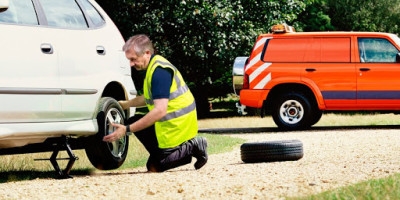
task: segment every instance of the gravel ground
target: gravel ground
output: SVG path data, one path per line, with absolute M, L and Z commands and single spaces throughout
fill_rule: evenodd
M 144 167 L 130 170 L 97 173 L 89 176 L 76 176 L 72 179 L 65 180 L 39 179 L 28 181 L 12 182 L 0 184 L 0 199 L 282 199 L 289 196 L 302 196 L 312 194 L 374 178 L 384 177 L 400 172 L 400 134 L 398 130 L 344 130 L 291 132 L 279 133 L 233 134 L 229 136 L 247 139 L 249 142 L 300 139 L 304 145 L 304 157 L 297 161 L 267 163 L 245 164 L 240 160 L 240 148 L 236 147 L 234 151 L 222 154 L 211 155 L 206 166 L 197 171 L 192 167 L 194 163 L 162 173 L 147 173 Z

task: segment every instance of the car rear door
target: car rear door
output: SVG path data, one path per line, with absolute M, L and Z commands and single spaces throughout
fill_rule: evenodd
M 102 91 L 98 91 L 99 86 L 99 82 L 105 81 L 107 74 L 102 74 L 99 76 L 101 70 L 104 70 L 104 65 L 107 65 L 106 55 L 107 51 L 106 47 L 102 44 L 108 39 L 98 37 L 102 30 L 99 28 L 89 28 L 89 19 L 86 19 L 83 12 L 83 4 L 79 4 L 83 1 L 67 0 L 60 1 L 48 0 L 40 0 L 43 9 L 50 26 L 55 28 L 50 29 L 52 35 L 56 36 L 56 44 L 58 49 L 60 49 L 59 59 L 60 75 L 60 84 L 65 93 L 62 97 L 62 115 L 59 117 L 65 120 L 76 120 L 91 119 L 98 99 Z
M 0 13 L 0 100 L 0 123 L 21 122 L 38 122 L 57 121 L 61 110 L 61 90 L 59 86 L 59 71 L 57 63 L 58 52 L 53 49 L 52 43 L 52 39 L 46 37 L 48 29 L 38 25 L 41 18 L 37 16 L 32 0 L 19 0 L 17 1 L 11 1 L 8 10 Z

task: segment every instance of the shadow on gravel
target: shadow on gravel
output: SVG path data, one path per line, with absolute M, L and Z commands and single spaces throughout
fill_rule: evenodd
M 259 133 L 270 132 L 274 133 L 279 132 L 288 132 L 290 131 L 280 129 L 276 127 L 258 127 L 254 128 L 232 128 L 210 129 L 199 129 L 198 133 L 241 133 L 239 134 L 248 133 Z M 400 125 L 376 125 L 372 126 L 320 126 L 312 127 L 308 129 L 296 130 L 292 130 L 289 132 L 309 131 L 313 131 L 328 130 L 326 131 L 335 130 L 350 130 L 371 129 L 400 129 Z
M 135 172 L 114 172 L 100 173 L 92 174 L 92 176 L 109 176 L 124 175 L 130 175 L 143 174 L 147 174 L 152 172 L 142 171 L 137 171 Z
M 107 176 L 124 175 L 128 175 L 145 174 L 156 174 L 160 172 L 139 171 L 131 172 L 117 172 L 117 171 L 115 172 L 104 173 L 92 174 L 92 176 Z M 184 169 L 174 168 L 176 169 L 172 169 L 162 172 L 163 173 L 167 173 L 182 172 L 195 171 L 195 169 Z
M 44 171 L 46 172 L 40 171 L 9 171 L 7 172 L 0 172 L 0 183 L 2 183 L 20 181 L 39 179 L 47 179 L 45 178 L 55 179 L 57 178 L 56 173 L 53 171 Z M 88 169 L 86 170 L 73 170 L 69 173 L 72 177 L 76 176 L 80 176 L 91 175 L 92 170 Z
M 39 171 L 10 171 L 6 172 L 0 172 L 0 183 L 14 182 L 31 180 L 40 179 L 52 179 L 56 180 L 57 178 L 56 173 L 53 171 L 45 171 L 47 172 Z M 146 174 L 157 173 L 155 172 L 142 171 L 128 172 L 120 172 L 116 171 L 103 173 L 93 173 L 93 169 L 89 169 L 85 170 L 71 170 L 70 175 L 74 178 L 82 176 L 106 176 L 127 175 Z M 162 173 L 172 173 L 186 171 L 195 171 L 195 169 L 181 169 L 177 168 L 179 169 L 172 169 Z

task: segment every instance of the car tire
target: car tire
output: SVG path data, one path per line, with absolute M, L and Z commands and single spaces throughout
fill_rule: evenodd
M 312 123 L 312 108 L 309 100 L 304 94 L 300 93 L 290 92 L 292 93 L 286 93 L 279 97 L 275 103 L 272 108 L 272 116 L 274 121 L 280 129 L 288 130 L 292 130 L 309 128 Z
M 274 141 L 251 143 L 245 143 L 240 146 L 241 152 L 241 158 L 243 162 L 248 163 L 265 162 L 288 161 L 293 161 L 301 159 L 303 156 L 303 145 L 301 141 L 297 140 L 286 140 L 282 141 Z
M 109 97 L 105 97 L 100 99 L 97 115 L 98 129 L 98 134 L 88 137 L 85 149 L 87 155 L 92 165 L 98 169 L 106 170 L 115 169 L 121 166 L 125 160 L 127 155 L 129 144 L 129 137 L 126 135 L 119 140 L 109 143 L 103 141 L 103 137 L 112 133 L 116 129 L 110 124 L 112 123 L 125 124 L 125 114 L 123 110 L 119 104 L 115 99 Z
M 311 126 L 316 124 L 321 118 L 323 114 L 323 112 L 317 108 L 317 109 L 314 110 L 313 113 Z

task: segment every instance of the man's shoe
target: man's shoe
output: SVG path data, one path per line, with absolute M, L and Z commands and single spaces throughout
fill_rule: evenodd
M 197 160 L 194 165 L 195 169 L 197 170 L 204 166 L 207 162 L 208 158 L 207 149 L 207 140 L 203 137 L 196 137 L 192 139 L 191 140 L 194 146 L 193 147 L 193 155 Z

